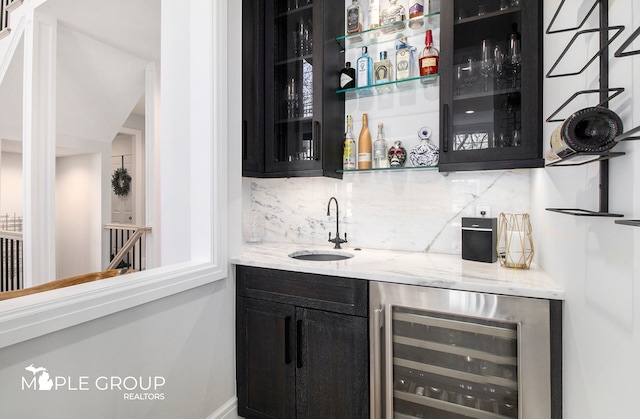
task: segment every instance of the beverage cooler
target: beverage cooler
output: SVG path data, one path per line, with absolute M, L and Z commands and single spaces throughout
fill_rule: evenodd
M 370 282 L 371 390 L 371 418 L 417 418 L 450 419 L 456 418 L 505 419 L 513 418 L 530 419 L 561 418 L 561 301 L 509 296 L 378 282 Z

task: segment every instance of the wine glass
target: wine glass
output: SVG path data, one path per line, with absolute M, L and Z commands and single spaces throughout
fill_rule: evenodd
M 464 81 L 463 65 L 457 65 L 456 67 L 455 80 L 455 86 L 456 90 L 455 91 L 456 96 L 460 95 L 465 82 Z
M 287 106 L 287 118 L 290 119 L 297 117 L 298 105 L 298 96 L 296 84 L 296 80 L 292 77 L 286 85 L 285 94 L 285 99 Z
M 520 35 L 517 31 L 517 25 L 514 23 L 512 32 L 509 36 L 507 42 L 507 48 L 506 63 L 511 74 L 512 78 L 512 87 L 516 89 L 516 84 L 521 64 L 521 50 Z
M 464 82 L 466 86 L 472 88 L 473 84 L 478 76 L 477 61 L 470 57 L 468 57 L 466 66 L 462 69 L 464 70 L 463 77 Z
M 483 91 L 488 91 L 488 81 L 489 75 L 493 66 L 489 41 L 485 39 L 482 41 L 481 58 L 479 69 L 483 79 Z
M 492 70 L 493 75 L 494 79 L 495 88 L 498 89 L 500 84 L 501 79 L 504 77 L 504 55 L 500 46 L 500 45 L 496 44 L 494 48 L 493 53 L 494 66 Z

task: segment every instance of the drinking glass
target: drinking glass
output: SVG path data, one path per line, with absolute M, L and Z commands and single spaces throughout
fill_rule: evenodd
M 463 68 L 464 72 L 463 74 L 463 78 L 465 85 L 469 87 L 472 90 L 473 85 L 478 76 L 477 61 L 472 58 L 468 58 L 466 66 Z
M 516 129 L 513 131 L 512 138 L 512 146 L 516 147 L 521 145 L 521 137 L 520 130 Z
M 512 87 L 516 89 L 516 84 L 518 76 L 520 72 L 521 60 L 521 49 L 520 36 L 518 32 L 514 28 L 514 32 L 509 35 L 507 49 L 506 62 L 510 73 L 512 78 Z
M 455 92 L 456 96 L 458 96 L 462 93 L 462 89 L 464 86 L 465 82 L 464 80 L 463 65 L 458 65 L 457 67 L 456 65 L 455 84 L 455 88 L 456 88 Z
M 501 81 L 504 76 L 504 55 L 500 46 L 500 45 L 496 44 L 494 48 L 493 53 L 494 67 L 492 71 L 494 79 L 495 88 L 498 89 Z
M 291 78 L 287 84 L 285 94 L 285 99 L 287 106 L 287 118 L 291 119 L 297 117 L 298 109 L 298 96 L 296 83 L 295 79 Z
M 487 10 L 485 5 L 479 5 L 478 8 L 478 16 L 481 16 L 487 13 Z
M 499 10 L 503 11 L 504 10 L 508 9 L 510 7 L 509 0 L 501 0 L 500 3 Z
M 481 59 L 479 69 L 483 79 L 482 87 L 484 92 L 488 91 L 488 80 L 493 64 L 491 53 L 490 42 L 486 39 L 482 41 L 481 55 Z

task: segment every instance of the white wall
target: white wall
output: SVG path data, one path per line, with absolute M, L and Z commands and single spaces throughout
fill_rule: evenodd
M 564 389 L 565 419 L 635 418 L 638 414 L 629 402 L 636 399 L 640 389 L 637 373 L 640 369 L 640 312 L 637 307 L 640 300 L 638 261 L 640 257 L 640 228 L 616 225 L 611 218 L 574 217 L 545 211 L 544 207 L 598 209 L 598 163 L 578 168 L 550 168 L 534 171 L 532 178 L 532 223 L 539 228 L 534 233 L 537 244 L 537 258 L 544 269 L 566 288 L 566 300 L 564 318 Z M 624 214 L 627 219 L 640 219 L 640 196 L 637 192 L 640 172 L 639 141 L 619 144 L 614 150 L 627 152 L 625 156 L 610 160 L 610 211 Z M 625 93 L 611 102 L 609 107 L 621 115 L 626 129 L 640 125 L 640 84 L 633 79 L 640 69 L 640 56 L 610 59 L 610 87 L 625 87 Z M 597 62 L 583 76 L 545 80 L 545 118 L 577 90 L 597 88 Z M 626 25 L 626 30 L 612 45 L 611 56 L 640 24 L 640 5 L 634 0 L 610 0 L 610 25 Z M 545 35 L 545 69 L 549 69 L 573 34 Z M 577 70 L 597 48 L 597 39 L 580 41 L 566 59 Z M 574 24 L 592 2 L 567 1 L 563 24 Z M 558 1 L 545 0 L 545 22 L 549 23 Z M 563 116 L 586 106 L 594 106 L 597 98 L 592 97 L 590 102 L 579 102 Z M 558 123 L 547 123 L 544 128 L 546 144 L 551 133 Z M 639 41 L 627 50 L 640 49 Z M 596 27 L 597 22 L 591 19 L 588 27 Z
M 22 186 L 23 186 L 22 163 L 22 155 L 17 153 L 2 152 L 0 159 L 0 215 L 4 215 L 9 214 L 10 218 L 15 215 L 19 216 L 23 216 Z
M 0 395 L 0 417 L 15 418 L 144 418 L 235 418 L 234 305 L 235 284 L 231 273 L 229 278 L 28 341 L 0 349 Z M 141 376 L 156 375 L 166 377 L 165 399 L 161 401 L 125 401 L 121 391 L 76 391 L 65 389 L 49 392 L 21 391 L 21 378 L 32 374 L 23 369 L 31 364 L 48 368 L 51 376 L 67 376 L 71 377 L 105 375 Z M 190 0 L 191 16 L 181 15 L 180 10 L 190 9 L 182 2 L 163 2 L 163 15 L 172 17 L 163 28 L 163 39 L 172 39 L 175 29 L 171 25 L 190 26 L 183 19 L 198 15 L 198 24 L 190 27 L 193 36 L 187 44 L 179 43 L 162 49 L 168 60 L 175 49 L 188 50 L 185 45 L 192 47 L 216 25 L 206 13 L 198 13 L 200 9 L 209 10 L 213 4 L 205 0 Z M 237 249 L 239 236 L 240 168 L 236 166 L 215 174 L 216 179 L 229 180 L 229 223 L 219 222 L 225 229 L 213 233 L 229 237 L 229 252 Z M 241 156 L 240 143 L 240 92 L 231 92 L 228 104 L 221 110 L 229 113 L 229 133 L 223 137 L 232 155 Z M 240 73 L 234 70 L 241 59 L 239 49 L 229 48 L 227 58 L 215 62 L 228 64 L 228 70 L 221 66 L 214 68 L 213 72 L 228 71 L 230 85 L 240 86 Z M 237 28 L 241 26 L 241 2 L 228 1 L 228 33 L 221 34 L 226 38 L 237 37 Z M 178 172 L 178 181 L 170 176 L 163 178 L 163 191 L 169 192 L 186 188 Z M 211 96 L 205 93 L 201 108 L 210 109 Z M 208 200 L 208 196 L 197 194 L 192 205 Z M 179 87 L 183 85 L 186 76 L 182 74 L 173 82 Z M 224 256 L 227 252 L 216 249 L 213 253 Z M 163 205 L 172 206 L 171 200 L 166 200 Z M 175 278 L 178 283 L 188 278 Z M 201 207 L 212 207 L 208 202 Z
M 101 247 L 103 230 L 102 217 L 102 206 L 95 204 L 101 202 L 102 169 L 101 164 L 101 158 L 99 154 L 85 154 L 74 156 L 56 158 L 56 165 L 56 278 L 63 278 L 90 272 L 97 272 L 103 269 L 101 262 L 102 251 Z

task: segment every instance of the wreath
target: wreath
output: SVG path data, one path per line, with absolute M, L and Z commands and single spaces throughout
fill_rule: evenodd
M 130 190 L 131 176 L 128 174 L 127 169 L 122 167 L 115 170 L 112 176 L 111 184 L 114 192 L 117 196 L 124 196 L 128 195 Z

